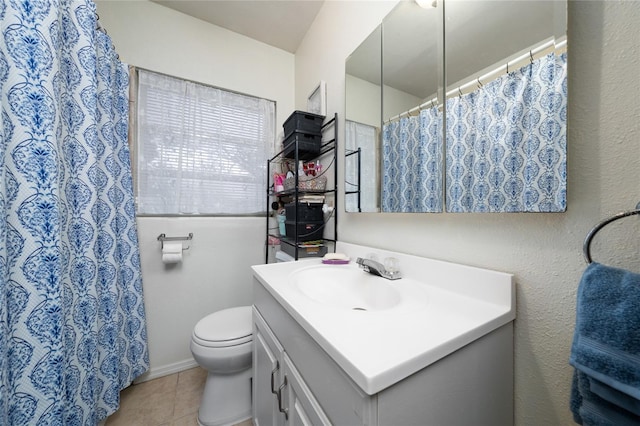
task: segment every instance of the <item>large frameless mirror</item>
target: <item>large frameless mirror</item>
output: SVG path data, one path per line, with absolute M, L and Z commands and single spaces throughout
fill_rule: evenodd
M 550 212 L 566 210 L 566 41 L 567 1 L 521 0 L 436 0 L 421 7 L 414 1 L 402 1 L 384 19 L 381 26 L 348 58 L 346 66 L 346 113 L 345 205 L 348 212 L 485 212 Z
M 446 116 L 446 211 L 451 212 L 556 212 L 566 210 L 566 40 L 567 6 L 565 1 L 498 1 L 446 0 L 445 4 Z

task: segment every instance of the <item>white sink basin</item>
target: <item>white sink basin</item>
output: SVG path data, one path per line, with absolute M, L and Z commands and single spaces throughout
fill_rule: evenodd
M 353 267 L 322 265 L 297 270 L 290 277 L 292 283 L 305 296 L 319 303 L 338 308 L 359 311 L 376 311 L 389 309 L 399 305 L 402 299 L 398 286 L 399 281 L 391 281 L 375 276 Z
M 365 272 L 352 262 L 346 265 L 325 265 L 318 259 L 253 266 L 255 278 L 330 356 L 367 394 L 372 395 L 435 362 L 515 319 L 515 286 L 513 276 L 509 274 L 339 242 L 336 250 L 354 259 L 375 252 L 379 258 L 394 257 L 398 259 L 403 278 L 391 281 Z

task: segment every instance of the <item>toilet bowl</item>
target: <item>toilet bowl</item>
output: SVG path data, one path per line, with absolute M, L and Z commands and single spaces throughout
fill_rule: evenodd
M 252 306 L 243 306 L 218 311 L 203 318 L 194 327 L 190 346 L 193 357 L 200 366 L 208 371 L 206 382 L 198 414 L 198 423 L 203 426 L 216 426 L 231 425 L 251 418 L 252 339 Z

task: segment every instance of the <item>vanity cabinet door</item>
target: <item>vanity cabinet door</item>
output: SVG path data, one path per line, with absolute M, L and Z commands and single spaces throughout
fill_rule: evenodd
M 295 426 L 309 426 L 332 425 L 327 417 L 286 353 L 283 358 L 283 383 L 286 383 L 287 398 L 288 425 Z M 283 392 L 283 399 L 285 398 Z
M 253 355 L 253 415 L 254 426 L 284 426 L 286 420 L 284 414 L 279 411 L 278 390 L 282 380 L 282 363 L 283 349 L 270 330 L 259 313 L 254 306 Z

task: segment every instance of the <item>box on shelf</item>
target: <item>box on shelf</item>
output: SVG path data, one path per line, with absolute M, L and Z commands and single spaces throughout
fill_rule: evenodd
M 302 191 L 324 191 L 326 187 L 327 181 L 327 177 L 323 175 L 324 176 L 313 177 L 315 176 L 303 176 L 299 177 L 298 184 L 298 189 Z M 294 189 L 295 185 L 295 177 L 291 177 L 284 180 L 284 190 L 289 190 Z
M 322 135 L 318 133 L 318 134 L 294 131 L 283 140 L 284 149 L 283 154 L 286 158 L 295 158 L 296 140 L 298 145 L 298 160 L 305 160 L 312 159 L 320 154 L 322 142 Z
M 310 246 L 298 246 L 298 258 L 313 257 L 320 257 L 324 256 L 327 252 L 327 247 L 323 245 L 314 245 Z M 281 250 L 287 254 L 291 256 L 295 257 L 295 246 L 288 244 L 281 244 Z
M 306 221 L 297 223 L 298 241 L 301 242 L 319 240 L 323 238 L 324 221 Z M 287 220 L 285 222 L 286 234 L 287 238 L 294 239 L 295 237 L 296 225 L 296 221 Z
M 284 123 L 283 125 L 285 138 L 295 131 L 320 134 L 322 130 L 322 124 L 326 116 L 324 116 L 303 111 L 294 111 Z
M 323 221 L 323 203 L 314 203 L 298 202 L 298 222 L 309 221 Z M 292 203 L 285 204 L 286 220 L 293 221 L 295 220 L 295 214 L 296 204 L 292 202 Z

